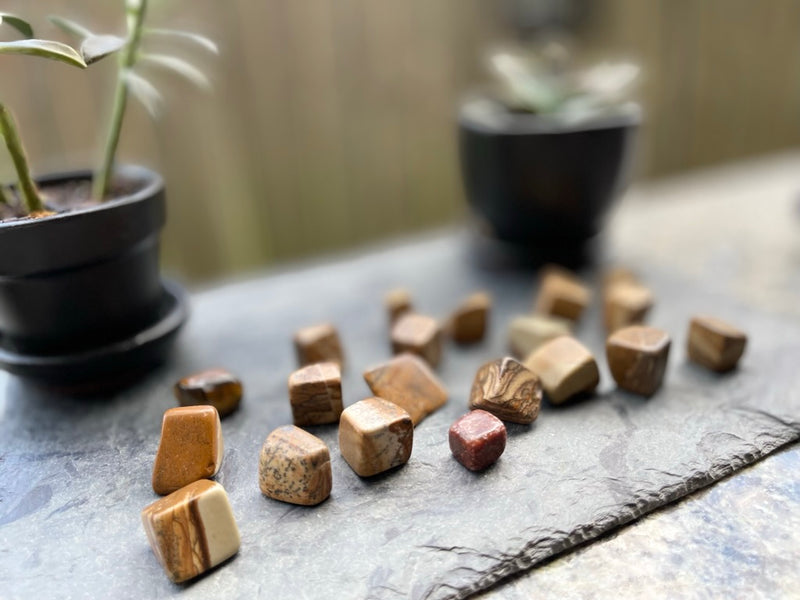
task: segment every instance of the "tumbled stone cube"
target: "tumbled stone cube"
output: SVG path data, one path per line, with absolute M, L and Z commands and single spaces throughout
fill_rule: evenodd
M 241 382 L 237 377 L 225 369 L 216 368 L 202 371 L 181 379 L 175 384 L 173 391 L 176 398 L 181 406 L 202 405 L 210 405 L 215 407 L 222 418 L 237 410 L 241 400 L 243 389 Z
M 654 297 L 650 290 L 638 283 L 625 282 L 613 284 L 604 293 L 604 322 L 607 333 L 612 333 L 618 329 L 636 324 L 642 324 L 653 305 Z
M 491 413 L 503 420 L 517 423 L 528 424 L 534 421 L 539 413 L 542 395 L 541 384 L 537 376 L 521 363 L 509 357 L 486 362 L 477 372 L 471 391 L 469 404 L 471 409 L 481 409 Z
M 218 412 L 213 406 L 200 405 L 173 408 L 166 411 L 163 416 L 161 436 L 154 464 L 152 476 L 152 487 L 155 492 L 162 495 L 171 493 L 197 480 L 212 477 L 219 471 L 223 456 L 223 440 Z
M 392 329 L 391 336 L 393 353 L 397 354 L 408 352 L 418 355 L 427 361 L 434 369 L 440 362 L 442 350 L 442 336 L 440 327 L 436 320 L 427 316 L 411 313 L 406 313 L 398 318 Z
M 321 362 L 334 362 L 344 367 L 344 355 L 337 330 L 330 324 L 321 324 L 302 328 L 295 333 L 294 342 L 298 362 L 300 366 Z
M 566 318 L 572 321 L 578 320 L 591 299 L 591 294 L 588 288 L 571 272 L 559 267 L 551 266 L 544 269 L 540 281 L 540 288 L 535 305 L 534 312 L 541 314 Z
M 661 385 L 666 368 L 670 346 L 670 336 L 664 331 L 653 327 L 634 325 L 619 330 L 608 337 L 606 344 L 607 359 L 612 376 L 620 387 L 634 393 L 646 396 L 652 396 Z
M 638 276 L 629 268 L 622 266 L 615 266 L 608 269 L 604 272 L 602 280 L 603 292 L 604 294 L 612 287 L 618 284 L 639 284 L 640 282 Z
M 407 412 L 399 406 L 390 401 L 379 398 L 367 398 L 348 407 L 342 414 L 339 427 L 339 445 L 341 454 L 353 470 L 361 477 L 369 477 L 406 463 L 411 455 L 413 440 L 413 424 Z
M 280 427 L 269 434 L 261 448 L 259 466 L 259 486 L 263 494 L 271 498 L 289 503 L 303 505 L 317 505 L 329 497 L 332 486 L 332 475 L 329 450 L 322 440 L 294 425 Z
M 509 348 L 514 356 L 521 359 L 525 358 L 532 352 L 551 339 L 564 335 L 570 335 L 570 321 L 562 318 L 539 315 L 521 315 L 514 318 L 509 325 L 508 334 Z
M 485 292 L 479 292 L 469 296 L 460 304 L 451 317 L 449 324 L 449 332 L 454 341 L 460 344 L 469 344 L 481 341 L 485 337 L 491 304 L 491 296 Z
M 311 426 L 338 422 L 340 416 L 343 409 L 340 367 L 335 363 L 328 362 L 309 365 L 294 372 L 289 376 L 288 383 L 290 402 L 292 410 L 294 424 L 300 426 Z
M 697 316 L 692 318 L 689 327 L 687 352 L 691 360 L 709 369 L 719 372 L 729 371 L 735 367 L 745 350 L 747 339 L 746 334 L 732 325 L 718 318 L 707 316 Z
M 390 324 L 394 324 L 397 319 L 402 315 L 412 310 L 412 299 L 410 293 L 405 289 L 399 287 L 388 292 L 383 299 L 388 312 Z
M 189 580 L 220 564 L 237 553 L 240 546 L 240 536 L 227 495 L 221 484 L 207 480 L 198 480 L 147 506 L 141 513 L 144 528 L 155 556 L 173 582 L 179 583 Z
M 452 453 L 456 460 L 470 470 L 477 471 L 484 469 L 496 462 L 505 449 L 507 436 L 506 428 L 502 421 L 490 413 L 477 408 L 456 421 L 449 429 L 449 445 Z
M 394 403 L 404 409 L 410 416 L 414 425 L 422 421 L 425 417 L 445 404 L 448 398 L 447 390 L 425 362 L 415 355 L 404 353 L 393 358 L 364 372 L 364 378 L 374 395 Z
M 593 391 L 599 383 L 599 370 L 595 359 L 591 352 L 582 344 L 574 338 L 567 336 L 562 336 L 546 343 L 528 357 L 525 361 L 525 365 L 539 377 L 544 391 L 552 403 L 560 404 L 580 393 Z

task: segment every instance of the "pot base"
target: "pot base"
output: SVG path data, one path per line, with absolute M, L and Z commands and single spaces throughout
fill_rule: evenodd
M 0 335 L 0 368 L 34 383 L 72 395 L 92 395 L 111 392 L 132 384 L 147 371 L 166 360 L 178 332 L 188 317 L 188 302 L 185 290 L 175 281 L 163 281 L 162 297 L 157 320 L 151 325 L 136 334 L 109 344 L 76 353 L 46 356 L 22 353 L 10 348 Z

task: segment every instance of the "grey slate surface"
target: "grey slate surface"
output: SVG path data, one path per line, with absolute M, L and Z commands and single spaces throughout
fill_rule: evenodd
M 505 326 L 513 315 L 529 309 L 534 289 L 531 272 L 488 272 L 471 266 L 464 236 L 453 234 L 336 263 L 234 284 L 194 296 L 194 312 L 173 364 L 115 398 L 88 402 L 54 397 L 10 379 L 0 402 L 0 590 L 10 597 L 158 597 L 459 598 L 702 487 L 800 436 L 800 328 L 690 285 L 661 271 L 645 278 L 660 300 L 650 322 L 671 331 L 674 340 L 665 387 L 649 401 L 616 390 L 602 358 L 600 394 L 591 400 L 560 408 L 546 406 L 532 427 L 510 426 L 507 451 L 495 466 L 479 475 L 468 472 L 450 457 L 446 434 L 450 423 L 467 410 L 467 395 L 477 366 L 505 352 Z M 257 486 L 257 456 L 262 441 L 273 428 L 291 421 L 285 377 L 295 367 L 290 334 L 300 326 L 330 319 L 339 326 L 349 361 L 344 381 L 345 405 L 370 394 L 359 373 L 365 367 L 389 356 L 381 294 L 399 283 L 411 288 L 420 311 L 443 317 L 469 291 L 488 288 L 496 298 L 491 333 L 486 343 L 467 349 L 449 347 L 439 373 L 452 394 L 448 404 L 417 427 L 411 460 L 404 468 L 366 481 L 357 477 L 338 455 L 335 426 L 310 429 L 330 444 L 334 484 L 332 497 L 317 508 L 292 507 L 262 497 Z M 156 498 L 148 484 L 163 411 L 173 405 L 170 386 L 179 375 L 213 365 L 230 367 L 243 378 L 247 392 L 241 410 L 222 422 L 227 453 L 218 479 L 228 491 L 242 534 L 242 551 L 228 563 L 187 586 L 171 585 L 152 556 L 139 520 L 139 510 Z M 712 375 L 686 363 L 683 349 L 688 318 L 694 312 L 711 312 L 738 323 L 752 335 L 740 370 L 725 376 Z M 596 303 L 576 333 L 603 357 L 599 311 Z

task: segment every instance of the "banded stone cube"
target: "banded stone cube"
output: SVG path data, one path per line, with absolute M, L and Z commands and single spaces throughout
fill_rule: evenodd
M 483 340 L 486 332 L 492 302 L 490 294 L 484 292 L 478 292 L 468 296 L 456 309 L 449 320 L 449 333 L 455 342 L 461 344 L 472 344 Z
M 748 338 L 745 333 L 729 323 L 717 318 L 709 316 L 695 316 L 690 322 L 688 337 L 687 353 L 691 360 L 713 371 L 724 372 L 734 369 L 744 352 Z
M 538 416 L 541 404 L 542 394 L 541 384 L 537 376 L 521 363 L 510 357 L 506 357 L 485 363 L 477 371 L 470 394 L 469 405 L 471 409 L 481 409 L 491 413 L 504 421 L 526 424 L 533 422 Z
M 593 391 L 599 383 L 599 372 L 597 363 L 591 351 L 577 340 L 569 336 L 562 336 L 547 342 L 528 357 L 524 364 L 539 377 L 544 391 L 551 402 L 555 404 L 560 404 L 579 394 Z
M 222 418 L 235 411 L 239 406 L 243 392 L 243 387 L 241 381 L 229 371 L 219 368 L 205 370 L 180 379 L 174 386 L 173 391 L 176 398 L 181 406 L 204 405 L 210 405 L 215 407 Z
M 613 377 L 620 387 L 636 394 L 651 397 L 661 386 L 666 369 L 671 341 L 669 335 L 664 331 L 653 327 L 634 325 L 619 330 L 609 336 L 606 342 L 606 352 L 609 367 Z
M 295 333 L 294 342 L 298 364 L 302 366 L 320 362 L 334 362 L 344 368 L 344 355 L 338 333 L 333 325 L 326 323 L 302 328 Z
M 431 367 L 436 368 L 440 362 L 442 351 L 442 333 L 439 323 L 434 319 L 430 317 L 413 313 L 406 313 L 398 318 L 392 329 L 391 335 L 392 349 L 394 354 L 409 352 L 417 355 L 426 360 Z
M 292 373 L 288 379 L 289 395 L 294 424 L 300 426 L 311 426 L 338 422 L 340 416 L 343 409 L 340 367 L 334 362 L 324 362 L 306 366 Z
M 483 470 L 495 462 L 502 454 L 505 448 L 507 436 L 506 428 L 502 421 L 490 413 L 477 408 L 459 419 L 450 427 L 448 436 L 450 449 L 456 460 L 468 469 L 474 471 Z
M 534 309 L 534 313 L 566 318 L 572 321 L 577 321 L 591 300 L 591 294 L 588 288 L 571 272 L 560 267 L 550 266 L 543 270 L 540 280 L 540 287 Z

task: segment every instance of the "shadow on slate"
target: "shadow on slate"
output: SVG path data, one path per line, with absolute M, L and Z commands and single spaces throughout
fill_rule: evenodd
M 723 477 L 800 436 L 800 326 L 738 305 L 732 300 L 697 289 L 665 273 L 650 272 L 646 278 L 659 300 L 650 322 L 671 332 L 673 343 L 665 386 L 651 400 L 616 391 L 605 364 L 597 301 L 576 334 L 600 356 L 601 386 L 596 398 L 557 408 L 545 404 L 533 428 L 515 428 L 503 456 L 494 467 L 476 475 L 453 461 L 447 443 L 448 426 L 465 411 L 474 372 L 485 360 L 505 354 L 505 329 L 512 316 L 529 309 L 534 291 L 531 273 L 492 273 L 470 267 L 462 236 L 450 235 L 331 264 L 230 285 L 194 296 L 194 314 L 182 338 L 175 363 L 106 403 L 58 399 L 10 379 L 0 414 L 0 540 L 15 551 L 0 553 L 0 588 L 25 597 L 37 595 L 180 597 L 435 598 L 462 597 L 610 530 Z M 331 449 L 334 486 L 331 498 L 316 508 L 298 508 L 263 498 L 257 486 L 257 456 L 263 440 L 274 427 L 291 422 L 285 379 L 295 366 L 290 336 L 300 326 L 331 319 L 339 328 L 348 359 L 343 384 L 346 406 L 369 395 L 360 371 L 389 356 L 386 319 L 381 302 L 384 291 L 399 284 L 410 287 L 418 310 L 443 318 L 465 294 L 479 288 L 489 289 L 496 299 L 489 339 L 476 349 L 449 347 L 439 373 L 452 395 L 447 405 L 417 426 L 411 460 L 405 467 L 368 481 L 359 479 L 340 457 L 335 427 L 315 429 Z M 246 392 L 241 409 L 223 421 L 226 455 L 218 479 L 227 490 L 243 537 L 240 554 L 224 566 L 184 588 L 170 584 L 150 551 L 138 515 L 155 497 L 149 484 L 163 410 L 174 405 L 170 386 L 180 375 L 217 364 L 230 368 L 243 378 Z M 750 344 L 739 371 L 720 377 L 686 364 L 684 348 L 688 318 L 695 312 L 713 312 L 738 324 L 750 334 Z

